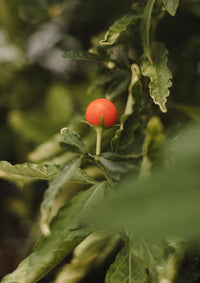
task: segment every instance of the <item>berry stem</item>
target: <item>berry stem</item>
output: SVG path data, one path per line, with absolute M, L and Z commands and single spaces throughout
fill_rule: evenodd
M 101 153 L 101 142 L 102 138 L 103 128 L 102 126 L 98 126 L 94 129 L 96 129 L 96 155 L 100 155 Z

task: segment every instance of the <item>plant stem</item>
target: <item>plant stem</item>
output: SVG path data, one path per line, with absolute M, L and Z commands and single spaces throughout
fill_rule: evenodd
M 100 155 L 101 153 L 101 142 L 102 138 L 103 128 L 102 126 L 97 126 L 96 128 L 95 126 L 96 132 L 96 138 L 97 136 L 96 141 L 96 155 Z

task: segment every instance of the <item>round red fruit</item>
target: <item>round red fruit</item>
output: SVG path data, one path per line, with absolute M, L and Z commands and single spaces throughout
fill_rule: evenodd
M 88 106 L 86 110 L 86 118 L 87 122 L 96 126 L 99 125 L 101 117 L 102 115 L 104 118 L 104 126 L 107 127 L 111 126 L 116 122 L 117 118 L 117 110 L 114 104 L 110 100 L 102 98 L 94 100 L 88 105 Z

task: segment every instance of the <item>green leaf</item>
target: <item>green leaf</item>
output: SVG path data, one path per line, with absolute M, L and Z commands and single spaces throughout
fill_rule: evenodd
M 98 157 L 99 162 L 101 163 L 109 175 L 109 176 L 115 180 L 119 180 L 121 175 L 126 173 L 130 171 L 130 170 L 134 170 L 135 174 L 138 170 L 138 159 L 139 161 L 140 157 L 129 157 L 116 154 L 110 152 L 106 152 L 99 156 Z
M 179 4 L 179 0 L 163 0 L 163 2 L 168 12 L 171 16 L 175 16 L 176 12 L 177 9 Z
M 145 55 L 151 63 L 151 59 L 150 42 L 149 43 L 150 34 L 151 18 L 153 9 L 155 2 L 155 0 L 148 0 L 147 4 L 146 5 L 144 10 L 143 17 L 141 24 L 141 31 L 143 46 Z
M 122 150 L 127 148 L 130 143 L 134 140 L 134 133 L 137 128 L 139 125 L 139 104 L 141 88 L 140 77 L 140 72 L 139 68 L 136 64 L 132 64 L 131 68 L 132 74 L 131 81 L 129 85 L 129 92 L 125 110 L 121 118 L 120 128 L 116 131 L 115 136 L 112 140 L 112 148 L 114 152 L 116 152 L 119 150 L 117 149 Z M 126 134 L 126 130 L 128 130 L 128 134 Z
M 54 201 L 56 198 L 60 190 L 64 185 L 75 177 L 77 170 L 81 165 L 81 158 L 74 160 L 70 163 L 64 166 L 64 167 L 57 175 L 49 184 L 49 186 L 45 192 L 44 197 L 44 199 L 41 205 L 41 228 L 44 234 L 47 235 L 50 233 L 49 227 L 49 223 L 51 219 L 51 212 L 53 207 Z
M 149 83 L 150 94 L 155 104 L 159 105 L 161 111 L 165 113 L 167 110 L 166 106 L 167 98 L 169 95 L 169 89 L 172 85 L 171 78 L 172 80 L 172 75 L 168 68 L 167 67 L 167 50 L 164 45 L 163 43 L 156 42 L 152 47 L 152 57 L 153 63 L 151 63 L 148 59 L 144 58 L 141 66 L 143 75 L 149 77 L 151 82 Z
M 127 30 L 130 25 L 134 24 L 135 21 L 141 18 L 141 15 L 127 14 L 126 14 L 123 16 L 115 22 L 114 23 L 109 29 L 105 35 L 105 38 L 99 42 L 101 43 L 99 44 L 106 45 L 111 45 L 115 44 L 122 33 L 123 32 Z
M 72 152 L 74 152 L 74 148 L 75 149 L 81 153 L 87 153 L 88 151 L 86 146 L 84 142 L 78 134 L 68 128 L 64 128 L 61 130 L 61 134 L 69 150 L 71 147 Z
M 199 176 L 200 161 L 199 157 L 200 151 L 200 131 L 199 127 L 193 127 L 179 137 L 174 143 L 169 143 L 172 150 L 171 156 L 177 161 L 172 163 L 168 169 L 164 168 L 157 169 L 151 177 L 147 179 L 137 180 L 134 176 L 130 176 L 122 181 L 118 186 L 118 191 L 103 202 L 96 212 L 94 211 L 89 215 L 87 215 L 89 219 L 97 225 L 98 222 L 101 227 L 114 228 L 121 228 L 125 227 L 129 232 L 138 232 L 143 235 L 146 239 L 163 237 L 188 237 L 199 236 L 200 232 L 199 222 L 200 214 L 199 206 L 200 192 L 200 174 Z
M 26 162 L 28 163 L 20 164 L 12 165 L 12 164 L 6 161 L 0 161 L 0 171 L 2 171 L 7 174 L 12 178 L 15 179 L 15 177 L 21 178 L 25 179 L 24 178 L 36 180 L 36 179 L 49 180 L 59 172 L 59 166 L 55 165 L 41 164 L 37 164 Z
M 74 51 L 70 51 L 64 52 L 64 53 L 62 57 L 68 59 L 78 60 L 91 61 L 98 61 L 107 60 L 107 56 L 99 55 L 82 50 L 72 50 Z
M 117 255 L 114 263 L 112 264 L 107 272 L 106 276 L 105 283 L 119 283 L 123 282 L 126 283 L 133 282 L 135 283 L 148 282 L 148 275 L 144 265 L 143 265 L 141 261 L 136 258 L 132 252 L 132 251 L 129 244 L 127 243 L 121 250 Z
M 17 269 L 12 273 L 3 278 L 2 283 L 7 283 L 20 282 L 29 283 L 36 282 L 52 269 L 78 245 L 90 232 L 86 229 L 71 230 L 72 223 L 78 223 L 78 218 L 77 217 L 81 212 L 86 207 L 90 197 L 94 192 L 95 188 L 93 187 L 86 191 L 78 193 L 64 208 L 60 210 L 58 215 L 54 219 L 51 224 L 51 234 L 45 237 L 43 236 L 36 247 L 33 253 L 20 263 Z

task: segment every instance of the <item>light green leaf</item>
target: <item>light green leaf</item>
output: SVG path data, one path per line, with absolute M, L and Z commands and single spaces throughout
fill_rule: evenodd
M 168 169 L 164 168 L 157 169 L 148 179 L 137 180 L 131 175 L 118 185 L 118 191 L 102 203 L 99 209 L 88 215 L 88 219 L 93 219 L 95 224 L 100 223 L 101 227 L 116 228 L 121 228 L 126 227 L 128 231 L 138 232 L 148 239 L 152 238 L 169 237 L 193 237 L 200 235 L 200 226 L 198 225 L 200 216 L 199 202 L 200 196 L 200 177 L 199 173 L 200 167 L 200 146 L 200 132 L 199 127 L 193 127 L 185 133 L 180 135 L 173 145 L 170 141 L 171 154 L 173 161 Z
M 72 50 L 74 51 L 70 51 L 64 52 L 64 53 L 62 57 L 68 59 L 78 60 L 91 61 L 98 61 L 107 60 L 107 57 L 102 56 L 104 55 L 99 55 L 82 50 Z
M 99 44 L 106 45 L 112 45 L 116 43 L 122 32 L 126 31 L 130 25 L 134 24 L 134 22 L 142 17 L 141 15 L 127 14 L 125 14 L 125 15 L 116 21 L 109 29 L 105 35 L 105 38 L 99 42 L 101 43 Z
M 13 282 L 30 283 L 37 282 L 41 278 L 49 271 L 55 267 L 65 257 L 89 234 L 89 231 L 85 229 L 80 229 L 72 230 L 72 223 L 77 223 L 78 226 L 78 216 L 81 212 L 87 205 L 91 196 L 96 188 L 97 187 L 92 187 L 86 191 L 78 193 L 64 208 L 60 210 L 58 215 L 54 219 L 51 224 L 51 234 L 45 237 L 43 236 L 36 247 L 33 253 L 27 257 L 24 261 L 22 261 L 16 270 L 12 273 L 3 278 L 2 283 L 15 283 Z
M 112 148 L 115 153 L 119 149 L 126 149 L 130 143 L 134 140 L 134 133 L 137 128 L 139 124 L 138 110 L 139 106 L 139 101 L 138 97 L 140 96 L 141 87 L 140 82 L 140 72 L 139 68 L 136 64 L 132 64 L 131 69 L 132 74 L 131 81 L 129 85 L 129 92 L 125 110 L 121 118 L 120 128 L 116 131 L 115 136 L 112 140 Z M 126 131 L 126 127 L 127 125 L 128 133 L 128 138 L 125 137 L 127 137 L 125 131 Z M 126 120 L 131 120 L 131 124 L 130 122 Z
M 20 178 L 35 179 L 49 180 L 59 172 L 59 166 L 55 165 L 39 164 L 30 163 L 28 162 L 23 164 L 19 164 L 13 165 L 10 163 L 6 161 L 0 161 L 0 170 L 9 175 L 11 179 L 16 177 Z
M 148 282 L 148 275 L 145 267 L 141 261 L 135 257 L 128 243 L 121 249 L 121 250 L 116 257 L 115 262 L 112 264 L 107 272 L 106 276 L 105 283 L 119 283 L 123 282 L 126 283 L 130 283 L 134 282 L 135 283 Z
M 51 211 L 55 200 L 60 190 L 64 185 L 75 177 L 77 170 L 80 167 L 81 163 L 81 158 L 79 158 L 64 166 L 64 167 L 50 183 L 48 188 L 45 192 L 44 197 L 44 199 L 41 205 L 41 228 L 43 232 L 45 235 L 49 235 L 50 233 L 49 227 L 49 223 L 51 219 Z
M 172 85 L 171 78 L 172 80 L 172 74 L 167 67 L 167 50 L 164 45 L 163 43 L 157 42 L 152 47 L 152 59 L 153 63 L 151 63 L 148 59 L 144 58 L 141 66 L 143 75 L 149 77 L 151 82 L 149 83 L 150 94 L 155 104 L 159 105 L 161 111 L 165 113 L 167 110 L 166 106 L 167 98 L 169 95 L 169 89 Z
M 147 4 L 146 5 L 144 10 L 143 17 L 141 24 L 141 31 L 143 46 L 145 55 L 151 63 L 151 59 L 150 42 L 149 43 L 150 34 L 151 18 L 153 9 L 155 2 L 155 0 L 148 0 Z
M 163 0 L 163 2 L 168 12 L 171 16 L 175 16 L 177 8 L 178 8 L 179 0 Z
M 78 134 L 68 128 L 64 128 L 61 130 L 61 134 L 64 140 L 67 145 L 77 149 L 80 153 L 87 153 L 88 151 L 84 142 Z

